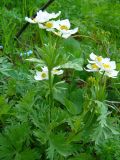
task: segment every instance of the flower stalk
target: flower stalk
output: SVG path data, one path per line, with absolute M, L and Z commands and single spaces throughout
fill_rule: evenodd
M 51 109 L 54 105 L 53 92 L 53 84 L 52 71 L 51 69 L 48 69 L 48 76 L 49 80 L 48 78 L 49 84 L 49 89 L 50 93 L 49 98 L 49 119 L 51 123 Z

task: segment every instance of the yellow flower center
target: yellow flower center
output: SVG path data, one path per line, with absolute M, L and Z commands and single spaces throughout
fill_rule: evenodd
M 100 62 L 102 61 L 102 57 L 101 56 L 97 56 L 96 59 L 99 63 Z
M 47 28 L 52 28 L 53 27 L 53 23 L 51 22 L 46 22 L 45 25 Z
M 95 64 L 93 64 L 91 65 L 93 69 L 98 69 L 99 67 Z
M 53 70 L 55 73 L 59 71 L 56 69 Z
M 46 73 L 43 72 L 41 75 L 42 78 L 46 78 L 47 74 L 46 76 Z
M 103 64 L 103 67 L 107 69 L 111 68 L 110 67 L 110 65 L 108 64 Z
M 61 30 L 68 30 L 70 28 L 66 27 L 68 26 L 62 25 L 60 27 Z

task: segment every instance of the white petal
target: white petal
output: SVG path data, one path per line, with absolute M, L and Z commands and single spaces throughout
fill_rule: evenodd
M 89 65 L 85 66 L 89 69 L 92 69 L 91 64 L 87 64 Z
M 61 11 L 59 11 L 59 12 L 55 14 L 56 13 L 52 13 L 51 15 L 51 19 L 56 18 L 61 14 Z
M 37 71 L 36 70 L 36 75 L 34 77 L 35 80 L 42 80 L 41 76 L 41 72 Z
M 67 34 L 62 34 L 62 37 L 66 39 L 70 37 L 71 36 L 70 32 L 69 34 L 65 33 Z
M 99 71 L 99 66 L 96 65 L 98 64 L 95 64 L 98 68 L 93 68 L 91 64 L 88 64 L 86 67 L 89 69 L 85 69 L 90 72 L 94 72 Z
M 71 35 L 76 33 L 78 30 L 78 28 L 74 28 L 76 29 L 68 30 L 61 30 L 62 36 L 63 38 L 67 38 L 71 36 Z
M 56 66 L 58 67 L 54 67 L 53 70 L 54 70 L 60 69 L 60 66 Z
M 78 32 L 78 28 L 78 27 L 71 30 L 69 30 L 71 34 L 76 34 L 74 33 Z
M 45 66 L 43 68 L 42 66 L 42 70 L 45 72 L 48 72 L 48 68 Z
M 69 20 L 67 19 L 63 20 L 60 20 L 56 21 L 56 29 L 60 31 L 63 30 L 67 30 L 65 29 L 64 28 L 64 27 L 68 28 L 66 29 L 69 30 L 71 25 L 70 24 Z M 61 27 L 64 26 L 63 28 Z
M 36 70 L 36 75 L 34 76 L 35 80 L 47 80 L 48 78 L 48 72 L 42 71 L 43 72 L 37 71 Z M 43 76 L 44 74 L 44 78 Z
M 102 62 L 105 63 L 106 63 L 110 62 L 110 58 L 103 58 Z
M 110 64 L 110 65 L 112 69 L 116 69 L 116 65 L 115 61 L 111 61 Z
M 38 24 L 39 28 L 43 29 L 47 29 L 46 28 L 43 24 L 39 23 Z
M 70 22 L 69 19 L 64 19 L 66 20 L 61 20 L 59 24 L 60 26 L 64 25 L 62 26 L 67 26 L 69 30 L 70 26 Z
M 62 70 L 54 70 L 53 69 L 52 74 L 56 75 L 60 75 L 63 74 L 64 71 Z
M 56 18 L 61 14 L 60 10 L 57 14 L 53 13 L 49 13 L 45 11 L 39 10 L 41 11 L 37 12 L 36 20 L 40 23 L 44 23 L 50 20 L 51 19 Z
M 108 72 L 113 70 L 116 69 L 116 65 L 115 61 L 109 61 L 107 62 L 102 64 L 101 69 L 101 70 L 106 71 Z
M 99 70 L 95 70 L 83 68 L 87 71 L 90 72 L 97 72 Z
M 32 18 L 25 17 L 25 20 L 30 23 L 37 23 L 35 20 L 31 19 Z
M 63 74 L 64 71 L 63 70 L 59 70 L 57 73 L 57 75 L 59 75 Z
M 90 55 L 90 59 L 94 61 L 95 60 L 97 56 L 92 52 Z
M 56 75 L 60 75 L 63 74 L 64 71 L 63 70 L 59 70 L 60 68 L 60 66 L 56 66 L 58 67 L 54 67 L 52 71 L 52 74 Z
M 93 63 L 91 64 L 96 63 L 96 61 L 92 61 L 88 59 L 87 59 L 89 63 Z
M 113 78 L 117 78 L 117 76 L 119 72 L 120 71 L 113 70 L 110 72 L 105 72 L 105 76 L 106 75 L 109 77 Z

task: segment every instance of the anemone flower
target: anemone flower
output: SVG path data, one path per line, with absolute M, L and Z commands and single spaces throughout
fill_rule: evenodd
M 59 69 L 61 68 L 58 66 L 59 67 L 54 67 L 52 71 L 52 74 L 55 75 L 59 75 L 63 74 L 64 71 Z
M 37 13 L 36 17 L 32 19 L 27 17 L 25 17 L 25 20 L 29 22 L 30 23 L 44 23 L 50 20 L 51 19 L 57 18 L 61 13 L 61 11 L 59 11 L 59 12 L 55 14 L 56 13 L 49 13 L 46 11 L 39 10 L 41 11 L 37 12 Z
M 76 33 L 78 30 L 78 28 L 72 29 L 70 29 L 71 25 L 68 19 L 64 19 L 66 20 L 60 20 L 56 21 L 56 30 L 58 31 L 54 31 L 55 34 L 62 37 L 66 39 L 71 36 L 71 35 Z
M 104 58 L 101 56 L 97 56 L 92 52 L 90 55 L 90 60 L 88 60 L 89 64 L 85 67 L 87 67 L 85 70 L 89 72 L 95 72 L 99 71 L 98 72 L 112 78 L 116 78 L 118 74 L 118 71 L 114 70 L 116 69 L 116 65 L 115 61 L 110 61 L 110 58 Z
M 39 72 L 41 71 L 36 71 L 36 75 L 34 76 L 35 80 L 47 80 L 48 78 L 48 72 L 44 71 Z
M 94 64 L 88 64 L 86 67 L 88 68 L 84 70 L 87 70 L 85 71 L 91 72 L 95 72 L 99 71 L 100 67 L 99 69 L 99 65 L 98 67 L 97 64 L 93 63 Z

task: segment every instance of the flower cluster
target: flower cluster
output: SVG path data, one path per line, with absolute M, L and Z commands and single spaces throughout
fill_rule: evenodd
M 86 71 L 91 72 L 97 72 L 97 71 L 101 73 L 101 74 L 105 73 L 103 74 L 109 77 L 116 78 L 118 74 L 118 71 L 114 70 L 116 69 L 116 65 L 115 61 L 110 61 L 110 58 L 103 58 L 102 56 L 98 56 L 93 53 L 91 53 L 90 56 L 90 60 L 88 60 L 89 64 L 87 65 L 87 69 L 85 69 Z
M 65 38 L 65 39 L 69 37 L 73 34 L 75 34 L 78 30 L 78 28 L 72 29 L 70 29 L 71 25 L 69 20 L 68 19 L 62 20 L 56 20 L 56 21 L 52 19 L 58 18 L 61 13 L 59 10 L 59 12 L 55 14 L 56 13 L 49 13 L 45 11 L 39 10 L 41 11 L 37 12 L 37 14 L 35 18 L 33 19 L 26 17 L 25 16 L 25 20 L 29 22 L 30 23 L 35 23 L 33 24 L 37 23 L 39 27 L 39 28 L 43 29 L 47 29 L 45 30 L 50 31 L 61 37 Z
M 45 80 L 49 79 L 48 73 L 48 69 L 45 65 L 43 68 L 42 66 L 42 71 L 36 71 L 36 75 L 34 76 L 35 80 Z M 52 70 L 52 75 L 59 75 L 63 74 L 63 70 L 60 70 L 60 69 L 59 65 L 58 67 L 54 67 Z

